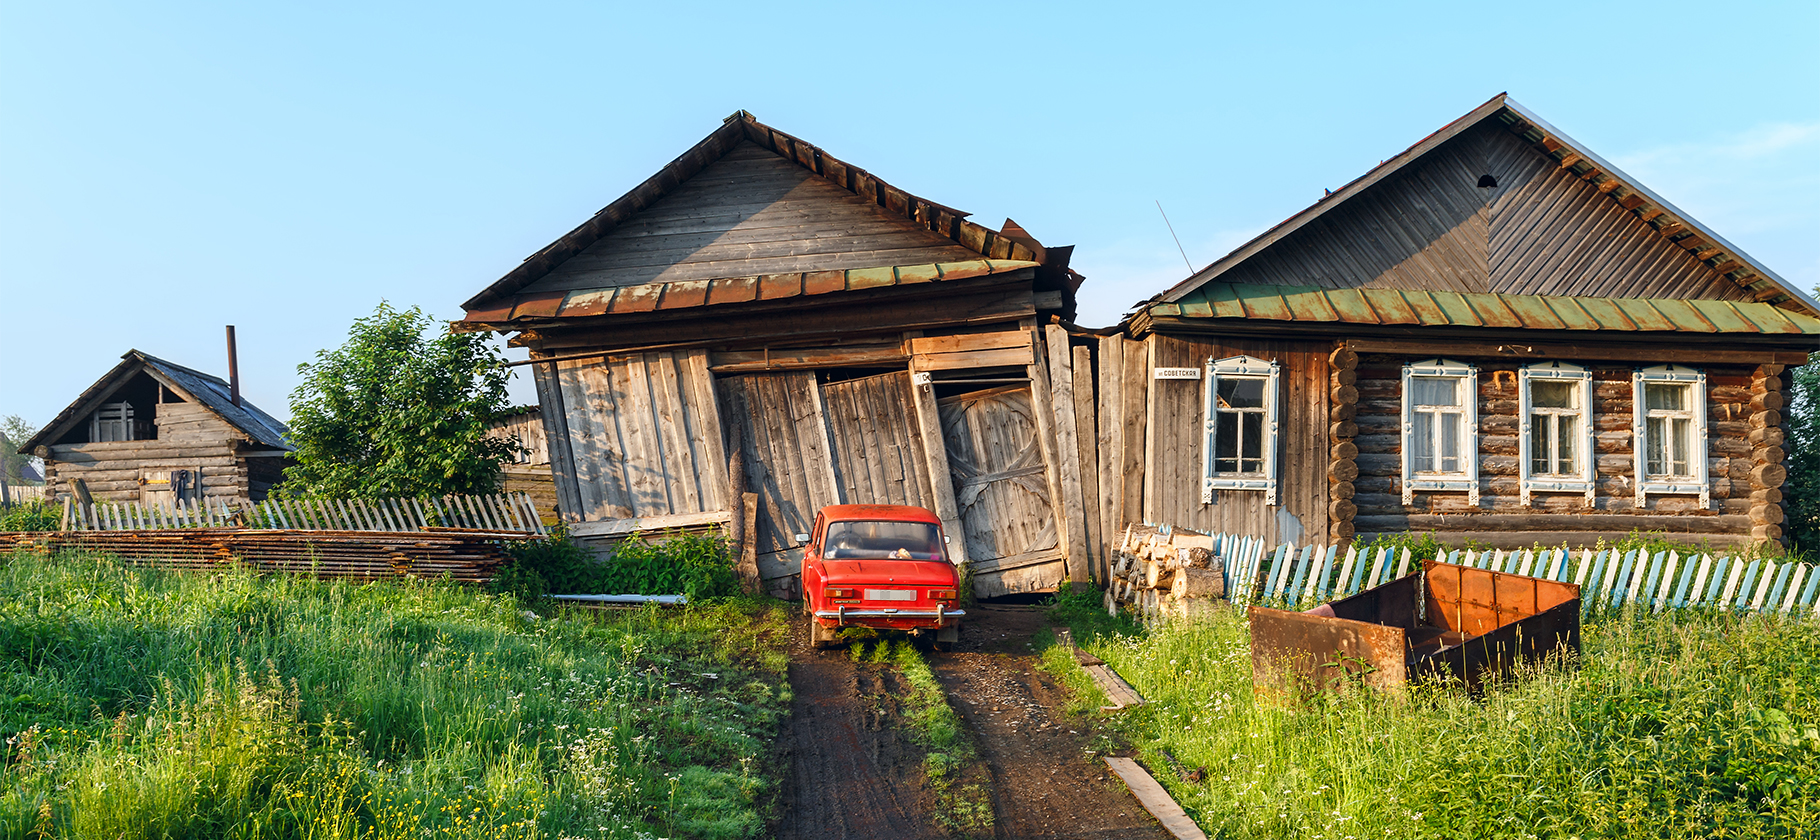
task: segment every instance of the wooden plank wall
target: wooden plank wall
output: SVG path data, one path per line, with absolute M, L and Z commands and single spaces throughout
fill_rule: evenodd
M 1221 282 L 1338 288 L 1361 287 L 1525 294 L 1749 300 L 1751 294 L 1667 239 L 1639 217 L 1535 147 L 1496 124 L 1484 124 L 1463 133 L 1221 275 Z M 1498 188 L 1477 188 L 1478 179 L 1487 173 L 1497 178 Z
M 935 509 L 927 459 L 916 420 L 908 371 L 904 371 L 826 384 L 821 387 L 831 445 L 834 453 L 835 479 L 843 503 L 911 505 Z
M 557 383 L 566 422 L 568 457 L 571 461 L 576 505 L 573 521 L 614 520 L 731 510 L 719 422 L 705 351 L 693 350 L 615 356 L 558 363 Z
M 1143 456 L 1147 425 L 1148 341 L 1134 341 L 1119 335 L 1098 338 L 1096 391 L 1098 424 L 1095 453 L 1101 480 L 1099 485 L 1101 533 L 1106 535 L 1096 555 L 1097 580 L 1109 580 L 1112 548 L 1127 524 L 1143 519 Z
M 872 199 L 850 192 L 750 142 L 742 142 L 717 161 L 524 290 L 528 293 L 824 270 L 924 264 L 980 258 L 980 254 L 878 206 Z
M 144 470 L 200 470 L 204 497 L 228 500 L 249 500 L 250 491 L 245 459 L 239 457 L 228 440 L 215 439 L 207 441 L 174 441 L 152 440 L 54 445 L 45 461 L 46 484 L 52 496 L 72 495 L 72 480 L 82 479 L 96 501 L 140 501 L 141 495 L 140 479 Z
M 767 582 L 767 589 L 794 589 L 794 577 L 800 574 L 800 544 L 793 535 L 809 531 L 820 508 L 839 501 L 824 405 L 813 371 L 795 371 L 725 377 L 718 380 L 719 405 L 726 424 L 740 423 L 747 491 L 759 494 L 756 541 L 760 577 Z
M 1206 532 L 1236 532 L 1256 535 L 1271 541 L 1324 545 L 1328 540 L 1329 381 L 1328 360 L 1331 342 L 1152 336 L 1153 367 L 1203 367 L 1208 359 L 1244 355 L 1281 362 L 1282 401 L 1278 457 L 1278 506 L 1265 505 L 1263 491 L 1219 490 L 1212 506 L 1201 503 L 1202 454 L 1204 449 L 1203 380 L 1174 380 L 1148 383 L 1152 396 L 1146 440 L 1145 491 L 1142 508 L 1144 521 L 1174 524 Z M 1280 527 L 1279 511 L 1287 511 L 1300 524 L 1301 534 L 1285 533 Z
M 1763 416 L 1764 379 L 1754 366 L 1707 366 L 1709 480 L 1713 507 L 1701 510 L 1696 496 L 1650 494 L 1646 508 L 1635 506 L 1631 365 L 1606 362 L 1584 362 L 1592 373 L 1596 486 L 1591 507 L 1582 493 L 1535 492 L 1529 507 L 1521 505 L 1519 471 L 1518 362 L 1465 358 L 1479 366 L 1479 450 L 1482 498 L 1478 508 L 1469 508 L 1465 492 L 1416 492 L 1414 505 L 1405 509 L 1401 500 L 1401 366 L 1408 360 L 1398 355 L 1364 354 L 1358 370 L 1358 468 L 1355 527 L 1360 538 L 1411 530 L 1452 535 L 1455 541 L 1471 538 L 1495 548 L 1589 544 L 1623 537 L 1634 530 L 1655 531 L 1726 545 L 1749 541 L 1753 525 L 1780 525 L 1780 510 L 1756 518 L 1775 518 L 1777 522 L 1753 522 L 1752 511 L 1780 501 L 1780 472 L 1767 488 L 1755 467 L 1780 457 L 1780 428 L 1765 434 L 1758 430 L 1779 425 L 1780 417 Z M 1767 390 L 1781 390 L 1779 380 Z

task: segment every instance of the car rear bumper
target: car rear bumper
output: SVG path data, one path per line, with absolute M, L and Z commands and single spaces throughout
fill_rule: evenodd
M 914 622 L 914 627 L 925 622 L 932 622 L 931 626 L 939 628 L 958 621 L 967 615 L 963 610 L 950 610 L 940 607 L 934 610 L 883 608 L 853 609 L 843 607 L 833 610 L 818 610 L 813 615 L 818 619 L 835 621 L 837 626 L 900 626 L 901 622 Z

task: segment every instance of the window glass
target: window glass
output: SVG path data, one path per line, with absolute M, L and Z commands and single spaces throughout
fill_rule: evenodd
M 1548 472 L 1564 475 L 1578 473 L 1577 464 L 1577 448 L 1579 420 L 1578 416 L 1566 416 L 1554 415 L 1556 434 L 1556 454 L 1554 468 Z
M 1435 454 L 1435 431 L 1436 417 L 1433 413 L 1419 412 L 1412 417 L 1412 452 L 1415 471 L 1419 473 L 1437 471 Z
M 1689 386 L 1685 384 L 1675 383 L 1662 384 L 1646 383 L 1644 387 L 1646 410 L 1662 410 L 1679 411 L 1686 410 L 1687 394 Z
M 895 559 L 938 560 L 944 557 L 937 527 L 930 523 L 889 521 L 837 521 L 829 524 L 823 547 L 823 557 L 827 559 Z
M 1447 412 L 1439 415 L 1441 427 L 1441 442 L 1439 456 L 1439 471 L 1451 473 L 1460 471 L 1460 429 L 1463 424 L 1464 415 L 1454 412 Z
M 1411 381 L 1413 404 L 1420 406 L 1456 406 L 1460 405 L 1458 393 L 1460 386 L 1460 379 L 1448 377 L 1412 377 Z
M 1263 419 L 1261 411 L 1243 414 L 1241 425 L 1240 472 L 1261 472 L 1263 468 L 1262 457 L 1262 448 L 1264 436 Z
M 1249 408 L 1262 409 L 1264 405 L 1265 380 L 1258 379 L 1221 378 L 1218 382 L 1219 407 L 1224 408 Z
M 1221 473 L 1238 472 L 1239 428 L 1239 413 L 1221 411 L 1216 414 L 1215 453 L 1215 471 Z
M 1535 408 L 1554 408 L 1571 409 L 1576 407 L 1577 383 L 1565 381 L 1554 381 L 1532 380 L 1530 384 L 1531 394 L 1531 405 Z

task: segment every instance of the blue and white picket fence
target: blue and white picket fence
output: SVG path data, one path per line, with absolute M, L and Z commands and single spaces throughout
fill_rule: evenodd
M 1716 556 L 1700 552 L 1580 549 L 1443 551 L 1433 560 L 1578 584 L 1582 587 L 1582 611 L 1613 610 L 1630 605 L 1656 612 L 1672 608 L 1723 608 L 1741 612 L 1803 614 L 1820 618 L 1820 576 L 1812 564 L 1763 558 Z M 1417 571 L 1421 560 L 1408 549 L 1360 550 L 1353 548 L 1284 545 L 1271 546 L 1260 538 L 1234 534 L 1214 534 L 1214 553 L 1224 559 L 1226 589 L 1232 602 L 1303 608 L 1347 596 Z

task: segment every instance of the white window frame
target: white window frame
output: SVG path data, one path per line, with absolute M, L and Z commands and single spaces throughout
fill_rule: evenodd
M 1401 464 L 1402 504 L 1413 505 L 1415 491 L 1467 491 L 1469 505 L 1477 506 L 1480 502 L 1478 435 L 1478 371 L 1474 366 L 1457 361 L 1437 358 L 1403 365 L 1401 384 Z M 1463 384 L 1463 427 L 1460 431 L 1461 457 L 1464 469 L 1458 473 L 1415 473 L 1413 459 L 1413 394 L 1411 379 L 1418 376 L 1459 378 Z
M 1267 505 L 1277 505 L 1277 491 L 1280 407 L 1280 363 L 1242 355 L 1215 360 L 1211 357 L 1206 361 L 1204 392 L 1203 488 L 1202 504 L 1212 504 L 1216 490 L 1263 490 Z M 1222 379 L 1254 379 L 1264 381 L 1264 410 L 1263 473 L 1215 473 L 1218 383 Z
M 124 442 L 134 440 L 134 411 L 130 402 L 102 403 L 91 417 L 90 436 L 90 442 Z M 117 429 L 122 436 L 115 437 L 104 435 L 103 429 L 113 430 Z
M 1698 495 L 1701 508 L 1709 508 L 1711 504 L 1708 459 L 1708 443 L 1706 396 L 1706 378 L 1703 371 L 1681 365 L 1667 364 L 1635 370 L 1633 374 L 1633 434 L 1635 503 L 1638 508 L 1645 507 L 1647 494 L 1672 495 Z M 1652 481 L 1647 478 L 1647 410 L 1644 393 L 1645 383 L 1681 383 L 1690 385 L 1690 414 L 1693 439 L 1689 455 L 1691 475 L 1682 480 Z
M 1595 502 L 1594 439 L 1592 424 L 1592 377 L 1590 371 L 1580 366 L 1556 361 L 1533 364 L 1519 370 L 1519 414 L 1520 488 L 1521 504 L 1528 507 L 1534 492 L 1572 492 L 1583 493 L 1588 504 Z M 1546 413 L 1568 416 L 1577 415 L 1581 425 L 1583 454 L 1577 475 L 1547 474 L 1533 475 L 1532 401 L 1530 383 L 1537 380 L 1550 381 L 1569 381 L 1577 384 L 1578 410 L 1542 409 Z

